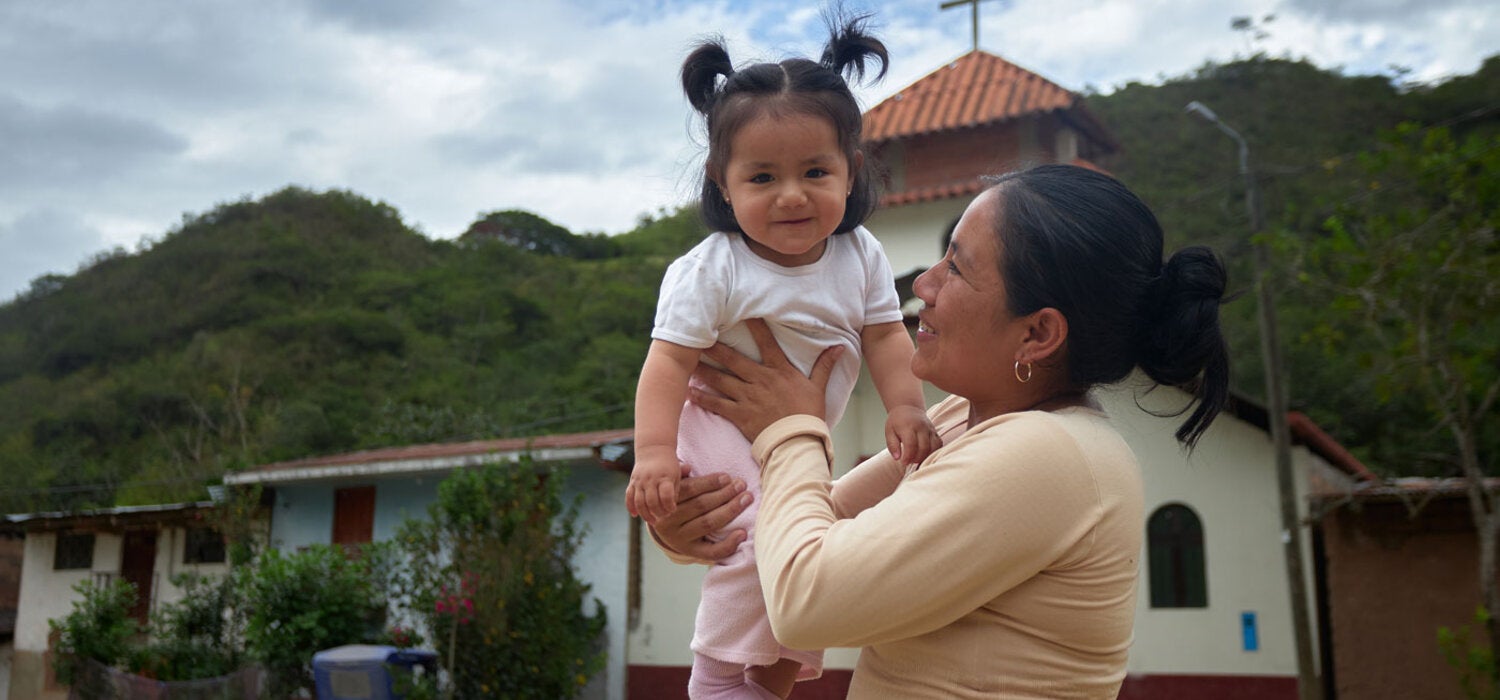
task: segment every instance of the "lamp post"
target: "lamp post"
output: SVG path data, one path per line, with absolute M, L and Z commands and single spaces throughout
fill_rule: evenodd
M 1261 243 L 1255 245 L 1256 281 L 1262 354 L 1269 427 L 1274 447 L 1279 497 L 1283 547 L 1296 645 L 1299 682 L 1299 697 L 1303 700 L 1318 700 L 1322 694 L 1313 663 L 1312 639 L 1302 545 L 1300 517 L 1292 466 L 1288 420 L 1288 401 L 1283 374 L 1283 365 L 1277 331 L 1276 313 L 1270 282 L 1270 262 L 1268 245 Z M 1239 173 L 1244 182 L 1246 208 L 1253 237 L 1261 231 L 1261 224 L 1255 179 L 1249 167 L 1249 150 L 1245 139 L 1235 130 L 1220 120 L 1212 110 L 1197 100 L 1186 105 L 1186 112 L 1198 115 L 1218 128 L 1235 141 L 1238 147 Z

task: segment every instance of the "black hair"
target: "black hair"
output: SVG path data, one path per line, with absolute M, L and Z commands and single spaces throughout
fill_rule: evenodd
M 1176 432 L 1176 438 L 1190 450 L 1228 401 L 1229 368 L 1227 348 L 1219 323 L 1219 306 L 1225 299 L 1227 274 L 1221 259 L 1208 247 L 1192 246 L 1176 252 L 1163 264 L 1163 230 L 1151 210 L 1118 180 L 1090 169 L 1068 165 L 1042 165 L 994 178 L 1000 207 L 996 225 L 1009 312 L 1019 316 L 1049 307 L 1058 309 L 1068 321 L 1067 357 L 1069 382 L 1082 387 L 1118 382 L 1138 366 L 1156 383 L 1183 388 L 1194 396 L 1197 406 Z
M 862 165 L 855 163 L 862 137 L 862 113 L 843 76 L 864 79 L 867 61 L 878 59 L 881 67 L 873 80 L 884 78 L 889 57 L 883 44 L 865 32 L 866 14 L 844 20 L 829 18 L 830 37 L 819 62 L 797 57 L 774 63 L 757 63 L 735 71 L 721 39 L 712 39 L 699 44 L 684 61 L 681 72 L 682 86 L 692 107 L 705 117 L 708 147 L 700 198 L 700 212 L 710 230 L 743 233 L 715 179 L 723 177 L 733 136 L 750 120 L 765 114 L 776 116 L 805 115 L 826 118 L 834 127 L 841 150 L 853 173 L 844 216 L 834 233 L 846 233 L 866 221 L 878 204 L 877 176 L 873 159 L 867 153 Z

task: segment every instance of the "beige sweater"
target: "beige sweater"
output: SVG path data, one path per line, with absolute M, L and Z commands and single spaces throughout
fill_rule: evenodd
M 953 397 L 929 411 L 946 444 L 910 473 L 883 454 L 863 463 L 833 485 L 829 478 L 829 440 L 825 423 L 809 415 L 781 419 L 761 434 L 752 449 L 764 472 L 756 551 L 773 630 L 782 643 L 795 648 L 862 647 L 849 698 L 1115 698 L 1124 677 L 1132 629 L 1143 522 L 1142 486 L 1135 457 L 1101 412 L 1084 407 L 1008 414 L 966 429 L 967 402 Z

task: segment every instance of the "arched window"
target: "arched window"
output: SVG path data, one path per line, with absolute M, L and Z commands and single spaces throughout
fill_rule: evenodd
M 1147 530 L 1150 602 L 1152 608 L 1207 607 L 1205 563 L 1201 520 L 1191 508 L 1180 504 L 1169 504 L 1158 508 L 1148 519 Z

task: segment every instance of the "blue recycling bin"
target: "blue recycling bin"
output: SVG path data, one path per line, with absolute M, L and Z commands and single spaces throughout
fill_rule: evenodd
M 375 645 L 348 645 L 320 651 L 314 654 L 312 663 L 318 700 L 401 700 L 395 692 L 389 666 L 402 667 L 409 670 L 421 664 L 428 673 L 436 673 L 437 652 L 420 649 L 399 649 L 393 646 Z

